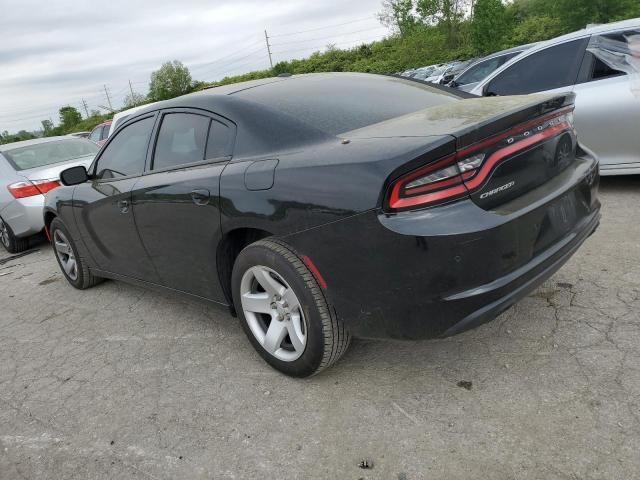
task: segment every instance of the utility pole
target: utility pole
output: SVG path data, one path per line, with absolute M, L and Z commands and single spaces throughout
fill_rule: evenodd
M 82 100 L 82 104 L 86 114 L 86 118 L 90 118 L 89 117 L 88 107 L 86 102 L 83 98 Z
M 106 85 L 105 83 L 104 88 L 105 92 L 109 107 L 110 110 L 113 111 L 113 109 L 111 101 L 108 90 Z
M 129 78 L 129 83 L 131 95 L 131 100 L 133 104 L 133 106 L 137 106 L 134 93 L 132 86 L 131 80 Z
M 269 43 L 269 37 L 268 37 L 266 29 L 265 28 L 264 34 L 265 32 L 265 38 L 268 54 L 270 63 L 270 67 L 273 68 L 272 56 L 270 48 L 271 47 Z

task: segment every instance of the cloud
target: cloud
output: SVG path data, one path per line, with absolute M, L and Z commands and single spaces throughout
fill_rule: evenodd
M 80 108 L 83 98 L 92 110 L 107 103 L 104 85 L 108 87 L 114 107 L 120 107 L 132 81 L 135 90 L 146 94 L 150 73 L 166 61 L 179 59 L 189 67 L 195 79 L 211 81 L 230 75 L 269 67 L 263 30 L 270 33 L 274 62 L 303 57 L 332 43 L 345 47 L 384 36 L 386 32 L 374 17 L 380 6 L 380 0 L 328 0 L 310 3 L 304 0 L 273 1 L 241 0 L 112 0 L 106 2 L 80 2 L 68 0 L 15 0 L 8 6 L 0 5 L 0 29 L 3 39 L 0 45 L 0 92 L 0 130 L 37 129 L 42 119 L 52 118 L 57 121 L 59 107 L 68 104 Z

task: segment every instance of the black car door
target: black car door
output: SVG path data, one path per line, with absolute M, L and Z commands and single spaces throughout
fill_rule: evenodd
M 221 238 L 219 186 L 220 176 L 230 157 L 235 131 L 233 123 L 199 110 L 174 109 L 163 111 L 154 135 L 155 141 L 151 164 L 132 192 L 132 206 L 139 234 L 159 275 L 162 285 L 215 301 L 224 302 L 224 296 L 218 277 L 216 263 L 217 246 Z
M 158 278 L 153 266 L 146 253 L 137 232 L 131 207 L 131 190 L 143 173 L 156 115 L 152 114 L 126 126 L 118 132 L 101 151 L 91 170 L 92 177 L 91 181 L 77 186 L 74 195 L 74 204 L 78 206 L 76 210 L 76 221 L 83 240 L 94 260 L 101 270 L 141 280 L 157 283 Z

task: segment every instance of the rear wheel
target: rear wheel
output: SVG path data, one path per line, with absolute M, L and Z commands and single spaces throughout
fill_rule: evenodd
M 15 236 L 9 225 L 0 218 L 0 242 L 5 249 L 10 253 L 17 253 L 21 252 L 25 250 L 29 247 L 29 242 L 28 238 L 20 238 Z
M 313 375 L 332 365 L 344 354 L 350 342 L 350 336 L 343 323 L 331 312 L 323 293 L 309 269 L 287 244 L 273 240 L 261 240 L 246 247 L 239 255 L 235 263 L 232 276 L 233 298 L 244 330 L 255 349 L 273 367 L 289 376 L 302 377 Z
M 74 287 L 78 289 L 87 289 L 99 283 L 102 279 L 93 275 L 90 271 L 85 261 L 78 253 L 78 251 L 71 237 L 63 223 L 57 217 L 51 223 L 49 228 L 52 244 L 58 263 L 63 274 L 69 283 Z

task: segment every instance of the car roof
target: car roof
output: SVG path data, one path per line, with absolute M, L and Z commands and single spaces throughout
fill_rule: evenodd
M 627 20 L 594 26 L 582 29 L 535 44 L 534 46 L 527 50 L 526 55 L 542 50 L 550 46 L 590 36 L 608 33 L 631 28 L 640 28 L 640 18 L 636 18 Z M 520 57 L 516 57 L 509 62 L 502 66 L 501 66 L 499 70 L 503 69 L 507 65 L 512 63 Z
M 279 149 L 296 147 L 303 144 L 335 138 L 341 133 L 420 109 L 460 100 L 465 96 L 454 90 L 440 88 L 421 82 L 397 76 L 390 76 L 347 72 L 308 74 L 261 79 L 209 89 L 160 102 L 133 115 L 117 126 L 118 130 L 159 110 L 190 108 L 207 110 L 238 125 L 237 134 L 242 135 L 245 140 L 236 142 L 238 157 Z M 382 98 L 371 104 L 371 91 Z
M 63 140 L 84 140 L 81 138 L 71 138 L 68 136 L 55 136 L 53 137 L 46 137 L 34 139 L 27 140 L 13 143 L 0 145 L 0 152 L 5 151 L 9 151 L 20 148 L 39 144 L 43 144 Z

